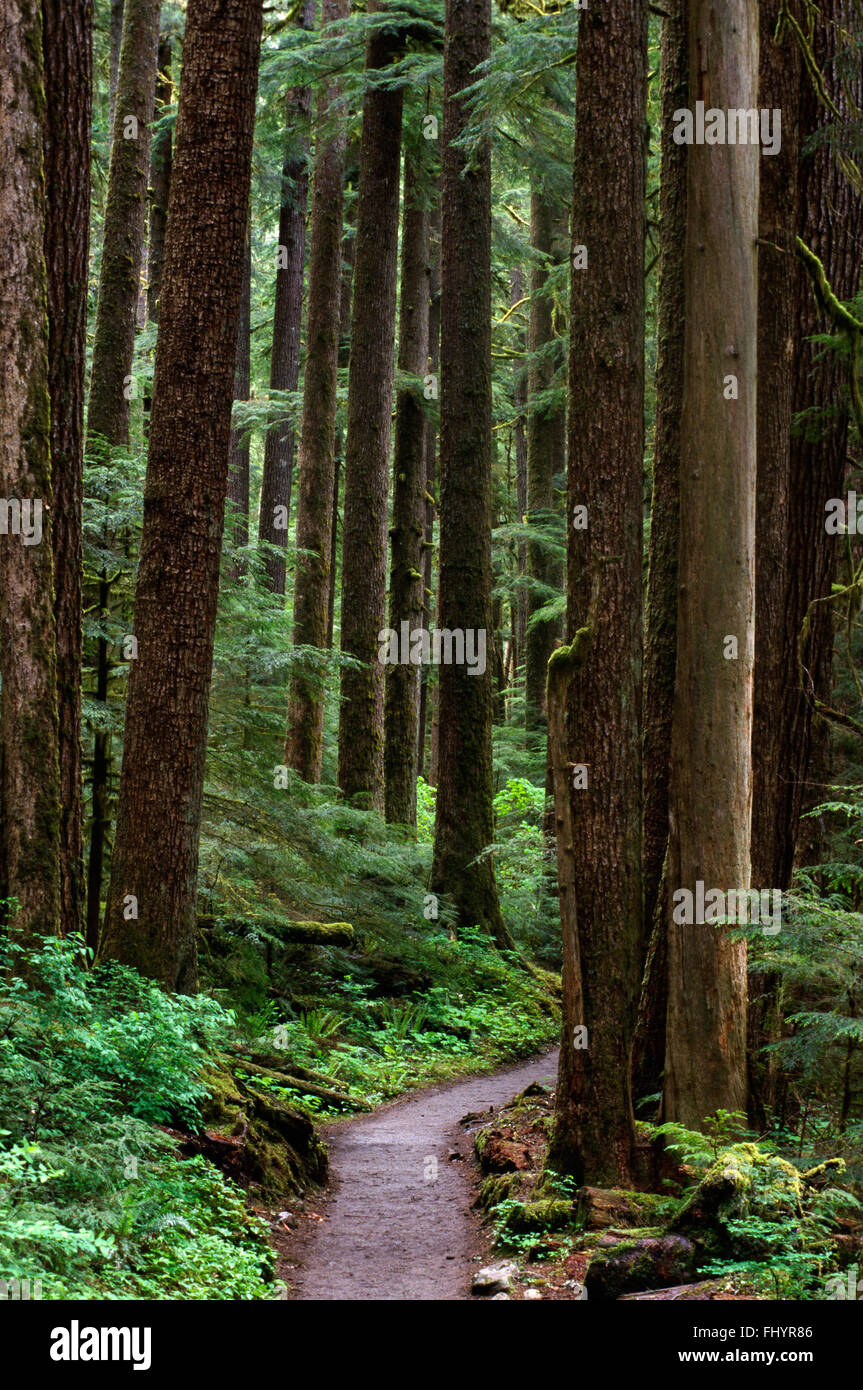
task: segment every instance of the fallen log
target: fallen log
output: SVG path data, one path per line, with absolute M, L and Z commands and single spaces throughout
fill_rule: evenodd
M 368 1103 L 346 1092 L 338 1091 L 313 1081 L 305 1080 L 300 1076 L 287 1073 L 238 1057 L 228 1059 L 231 1063 L 254 1076 L 261 1076 L 274 1081 L 279 1085 L 287 1089 L 291 1089 L 323 1099 L 334 1105 L 343 1106 L 368 1111 L 373 1109 Z
M 259 927 L 271 932 L 287 944 L 308 944 L 322 946 L 352 946 L 355 940 L 353 924 L 345 922 L 323 923 L 312 921 L 298 921 L 286 923 L 276 918 L 254 918 L 226 917 L 219 914 L 198 914 L 197 926 L 200 931 L 211 930 L 217 925 L 237 930 L 249 927 Z

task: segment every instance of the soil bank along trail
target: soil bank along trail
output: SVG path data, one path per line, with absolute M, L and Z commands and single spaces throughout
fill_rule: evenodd
M 330 1128 L 327 1135 L 336 1192 L 325 1208 L 326 1217 L 304 1253 L 302 1266 L 297 1272 L 297 1298 L 304 1300 L 456 1300 L 471 1297 L 472 1256 L 478 1249 L 476 1218 L 470 1212 L 472 1192 L 468 1162 L 449 1157 L 456 1152 L 460 1119 L 467 1113 L 499 1108 L 533 1081 L 553 1085 L 556 1079 L 556 1050 L 542 1057 L 485 1077 L 475 1077 L 400 1100 L 376 1113 Z

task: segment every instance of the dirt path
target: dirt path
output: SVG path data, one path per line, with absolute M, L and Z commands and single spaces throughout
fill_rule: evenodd
M 304 1300 L 458 1300 L 470 1297 L 471 1257 L 481 1246 L 476 1219 L 469 1209 L 472 1195 L 468 1162 L 449 1156 L 470 1149 L 458 1121 L 467 1113 L 499 1108 L 534 1080 L 553 1084 L 556 1076 L 556 1051 L 487 1077 L 473 1078 L 402 1099 L 369 1116 L 328 1127 L 326 1132 L 335 1184 L 334 1194 L 324 1209 L 325 1219 L 304 1249 L 297 1277 L 297 1298 Z

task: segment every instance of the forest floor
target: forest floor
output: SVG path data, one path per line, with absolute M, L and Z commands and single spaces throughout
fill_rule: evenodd
M 468 1115 L 477 1125 L 534 1081 L 553 1086 L 556 1078 L 556 1050 L 493 1074 L 431 1088 L 385 1105 L 368 1116 L 329 1123 L 322 1130 L 328 1144 L 333 1182 L 322 1200 L 307 1202 L 293 1229 L 287 1224 L 277 1228 L 278 1275 L 288 1285 L 291 1297 L 302 1300 L 458 1300 L 471 1298 L 471 1283 L 479 1262 L 488 1252 L 488 1239 L 471 1207 L 476 1195 L 470 1128 L 459 1123 Z

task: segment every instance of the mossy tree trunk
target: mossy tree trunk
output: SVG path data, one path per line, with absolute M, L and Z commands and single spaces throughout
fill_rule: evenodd
M 664 1063 L 667 991 L 667 920 L 662 904 L 661 879 L 667 851 L 671 729 L 676 664 L 677 584 L 679 509 L 680 431 L 683 392 L 685 303 L 684 270 L 686 211 L 686 146 L 673 141 L 674 112 L 688 107 L 687 0 L 669 0 L 662 24 L 661 51 L 661 137 L 659 282 L 657 296 L 657 362 L 655 378 L 656 403 L 648 579 L 646 596 L 642 743 L 643 771 L 642 864 L 645 961 L 633 1054 L 632 1077 L 634 1099 L 660 1091 Z
M 342 551 L 341 651 L 363 665 L 342 671 L 338 748 L 338 783 L 343 792 L 382 812 L 384 804 L 384 669 L 378 658 L 380 635 L 386 621 L 388 491 L 398 250 L 399 187 L 403 90 L 371 86 L 364 96 L 360 161 L 344 483 L 344 521 Z M 366 70 L 373 74 L 386 68 L 397 54 L 393 34 L 379 29 L 370 31 L 366 51 Z
M 335 424 L 342 285 L 342 247 L 345 137 L 341 111 L 337 131 L 318 149 L 313 186 L 305 365 L 299 457 L 299 485 L 297 519 L 297 552 L 294 598 L 294 645 L 323 649 L 327 647 L 331 569 L 334 564 L 333 532 Z M 320 782 L 323 744 L 324 682 L 322 670 L 292 674 L 289 689 L 285 762 L 308 782 Z M 335 115 L 342 99 L 335 83 L 323 87 L 318 99 L 318 128 Z M 324 25 L 343 19 L 349 14 L 347 0 L 323 0 L 322 21 Z
M 0 717 L 0 804 L 2 815 L 0 842 L 0 897 L 17 899 L 19 909 L 14 919 L 26 942 L 35 935 L 60 931 L 61 893 L 59 742 L 53 564 L 52 443 L 50 425 L 49 323 L 46 308 L 45 228 L 46 208 L 42 169 L 46 103 L 41 0 L 6 0 L 0 45 L 0 240 L 5 252 L 0 287 L 0 496 L 30 503 L 29 544 L 23 525 L 0 538 L 0 678 L 3 684 Z M 54 76 L 60 53 L 50 59 Z
M 751 754 L 754 646 L 756 442 L 758 145 L 691 145 L 687 157 L 685 378 L 681 428 L 678 652 L 672 731 L 667 901 L 669 915 L 677 890 L 730 891 L 750 887 Z M 663 1116 L 697 1130 L 718 1109 L 746 1110 L 746 943 L 733 939 L 734 925 L 673 921 L 669 925 L 669 988 Z M 756 10 L 747 0 L 732 0 L 720 11 L 707 0 L 689 0 L 689 99 L 724 109 L 758 107 L 758 27 Z
M 460 926 L 485 929 L 501 947 L 511 947 L 512 939 L 501 912 L 492 857 L 476 858 L 493 841 L 491 523 L 491 165 L 489 144 L 479 146 L 465 172 L 465 153 L 457 144 L 470 116 L 463 92 L 477 78 L 476 68 L 489 58 L 491 38 L 491 0 L 447 0 L 445 23 L 442 200 L 442 242 L 439 585 L 436 627 L 486 634 L 487 664 L 482 675 L 464 665 L 442 664 L 439 669 L 437 794 L 432 889 L 454 899 Z
M 415 156 L 406 155 L 404 178 L 398 368 L 418 380 L 398 392 L 396 406 L 392 524 L 390 530 L 391 558 L 389 597 L 389 627 L 397 633 L 406 621 L 409 633 L 423 625 L 423 547 L 426 518 L 425 487 L 426 420 L 423 405 L 423 383 L 428 367 L 430 288 L 430 215 L 422 190 Z M 416 759 L 421 669 L 410 664 L 394 662 L 385 669 L 385 813 L 387 821 L 416 826 Z
M 270 373 L 270 389 L 295 392 L 299 378 L 305 250 L 309 179 L 309 126 L 312 104 L 310 87 L 289 90 L 286 100 L 286 151 L 283 169 L 279 230 L 279 256 L 285 255 L 277 268 Z M 259 539 L 276 548 L 265 556 L 264 569 L 271 592 L 284 595 L 286 582 L 285 557 L 291 501 L 296 434 L 292 423 L 285 419 L 266 430 L 259 516 Z M 315 0 L 305 0 L 300 14 L 303 29 L 313 29 L 315 20 Z
M 173 989 L 193 991 L 196 983 L 196 883 L 214 634 L 225 504 L 232 398 L 243 269 L 262 18 L 262 0 L 224 0 L 215 10 L 208 0 L 189 0 L 163 282 L 134 627 L 140 655 L 131 665 L 114 855 L 100 957 L 129 964 Z M 170 758 L 158 754 L 167 739 Z
M 80 933 L 83 929 L 84 897 L 81 720 L 83 424 L 86 313 L 88 281 L 91 93 L 92 68 L 92 0 L 42 0 L 46 102 L 44 139 L 45 205 L 45 253 L 49 331 L 48 369 L 51 416 L 51 469 L 53 496 L 54 598 L 57 650 L 57 692 L 59 743 L 61 879 L 61 920 L 64 933 Z
M 582 1181 L 604 1186 L 627 1184 L 632 1172 L 633 1122 L 629 1080 L 629 1059 L 639 980 L 641 932 L 641 833 L 642 497 L 644 374 L 645 115 L 647 70 L 647 6 L 640 0 L 611 0 L 580 15 L 576 77 L 576 123 L 572 226 L 573 248 L 569 404 L 567 625 L 579 652 L 566 684 L 565 767 L 559 745 L 553 752 L 553 782 L 566 803 L 556 814 L 564 962 L 564 1025 L 550 1163 Z M 575 527 L 578 507 L 586 508 L 587 529 Z M 586 780 L 570 764 L 587 767 Z

